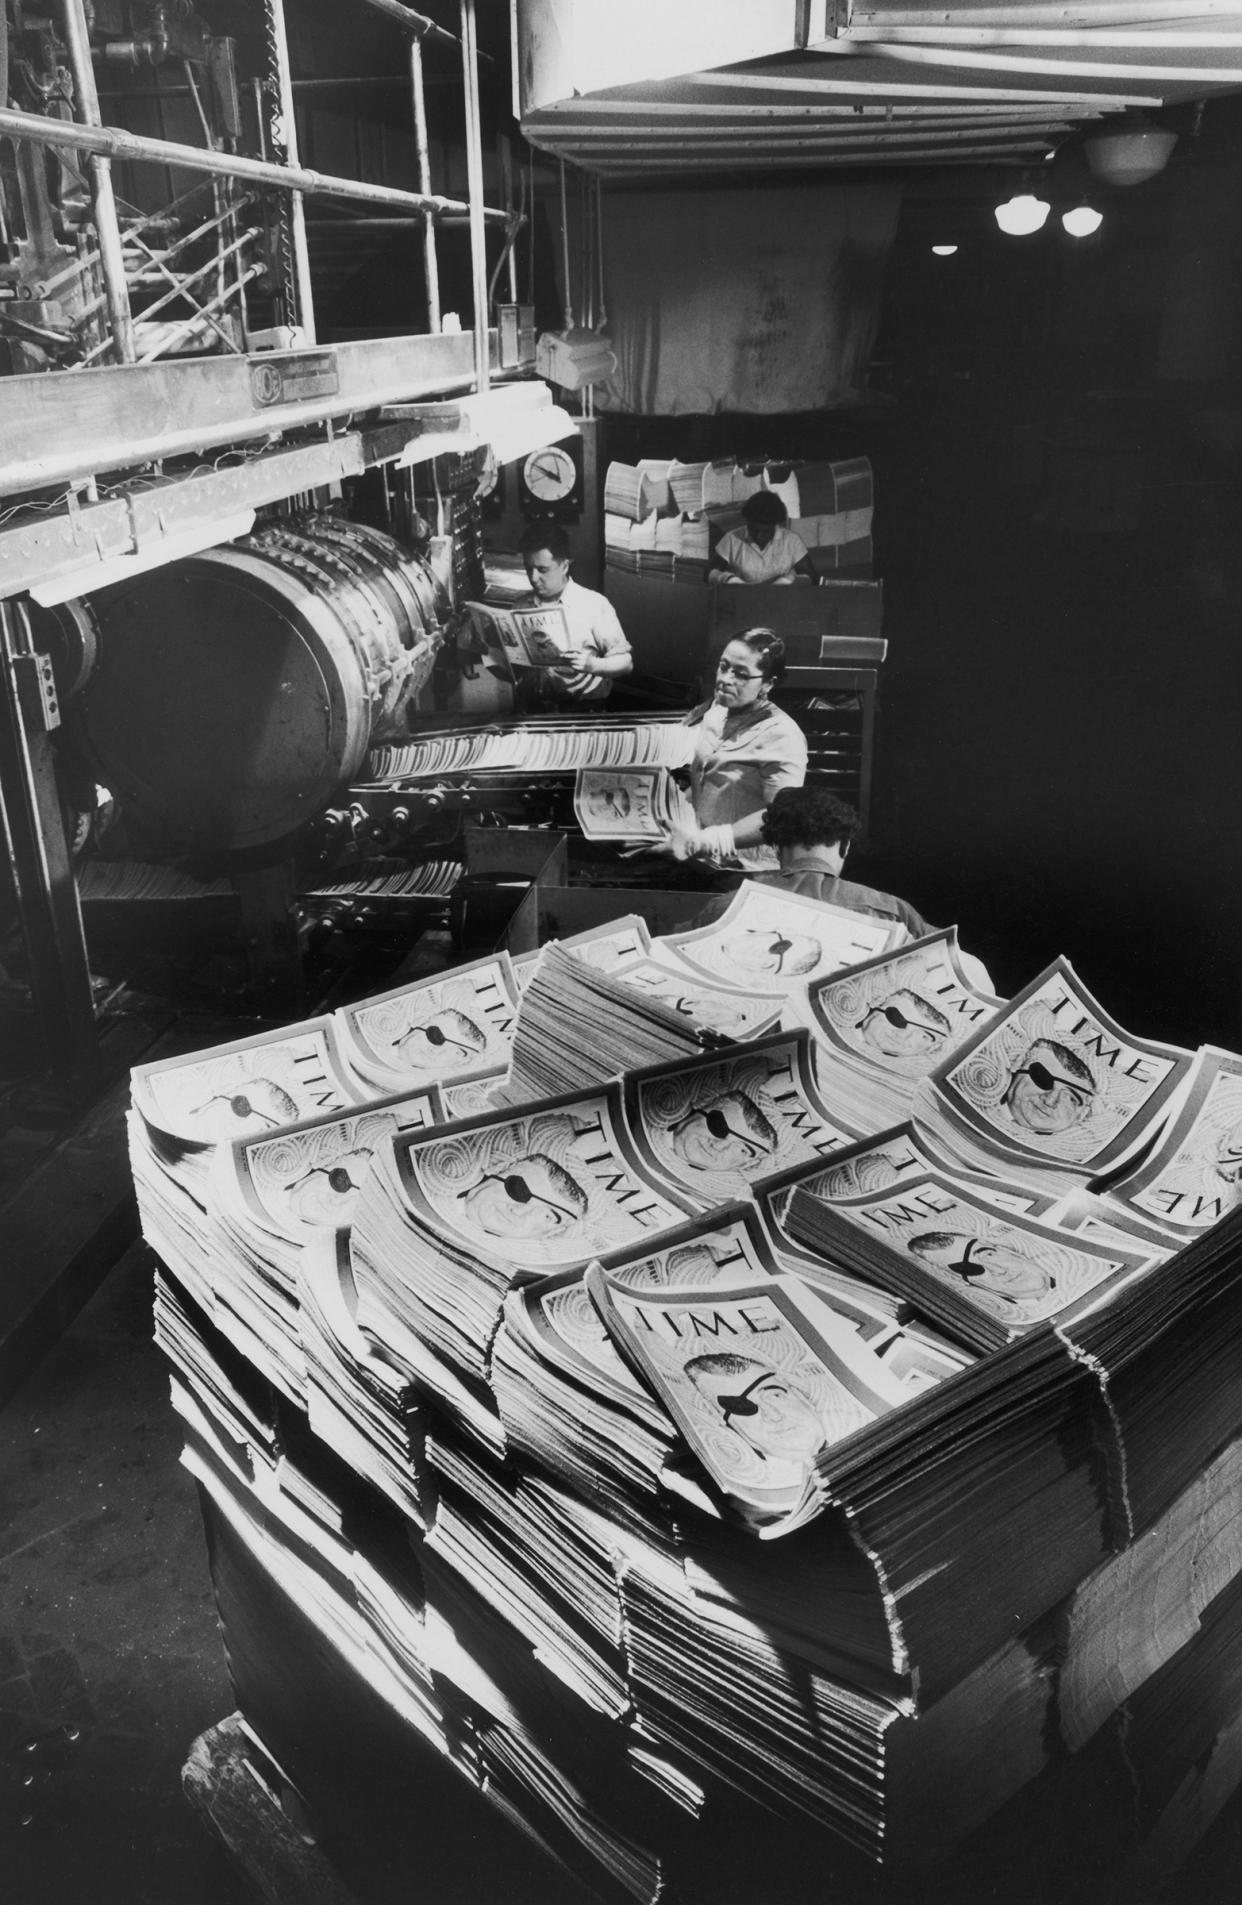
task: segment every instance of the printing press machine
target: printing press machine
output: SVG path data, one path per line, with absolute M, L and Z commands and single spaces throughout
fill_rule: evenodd
M 515 718 L 510 698 L 497 689 L 494 718 L 460 711 L 462 684 L 479 674 L 454 600 L 479 589 L 470 468 L 461 470 L 454 536 L 442 538 L 396 536 L 330 510 L 269 519 L 244 538 L 99 592 L 67 621 L 83 658 L 65 696 L 64 783 L 79 792 L 77 877 L 92 957 L 167 974 L 213 950 L 212 974 L 271 1014 L 303 1009 L 357 966 L 361 986 L 383 984 L 423 930 L 452 931 L 454 950 L 463 950 L 465 839 L 480 829 L 546 830 L 567 837 L 566 883 L 619 891 L 615 912 L 627 911 L 626 890 L 685 886 L 678 869 L 631 863 L 615 846 L 583 840 L 573 811 L 576 770 L 599 762 L 662 758 L 684 710 L 709 688 L 716 654 L 737 628 L 763 622 L 785 633 L 790 665 L 776 697 L 809 733 L 812 769 L 867 814 L 880 658 L 879 583 L 812 589 L 707 590 L 665 679 L 623 682 L 610 711 Z M 69 645 L 63 616 L 46 637 L 63 670 Z M 107 790 L 107 806 L 92 816 L 96 787 Z

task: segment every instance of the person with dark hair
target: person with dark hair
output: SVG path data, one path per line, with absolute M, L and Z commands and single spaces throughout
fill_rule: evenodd
M 912 906 L 895 896 L 841 877 L 844 861 L 860 827 L 856 810 L 821 785 L 810 783 L 777 790 L 762 820 L 762 838 L 779 856 L 779 871 L 760 875 L 764 884 L 879 918 L 900 921 L 916 939 L 935 931 Z
M 709 571 L 709 581 L 733 584 L 791 583 L 798 577 L 816 582 L 816 574 L 804 541 L 788 527 L 788 515 L 783 499 L 772 490 L 761 489 L 742 503 L 743 526 L 724 534 L 716 546 Z
M 545 703 L 581 702 L 600 703 L 610 695 L 613 680 L 632 672 L 632 651 L 612 604 L 601 593 L 578 584 L 571 576 L 571 544 L 564 528 L 557 522 L 529 523 L 518 543 L 532 592 L 530 600 L 517 606 L 542 607 L 558 603 L 565 615 L 570 645 L 560 661 L 536 671 L 536 698 Z
M 776 854 L 761 843 L 765 809 L 780 790 L 800 787 L 807 765 L 807 740 L 791 717 L 771 703 L 771 691 L 784 672 L 784 643 L 771 629 L 759 627 L 746 630 L 727 644 L 718 661 L 713 697 L 692 710 L 685 720 L 697 732 L 688 778 L 696 825 L 675 830 L 670 843 L 677 858 L 704 861 L 712 867 L 749 872 L 776 867 Z

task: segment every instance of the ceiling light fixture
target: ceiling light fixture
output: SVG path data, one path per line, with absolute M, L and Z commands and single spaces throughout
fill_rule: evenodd
M 1177 140 L 1177 133 L 1154 125 L 1136 123 L 1112 132 L 1097 133 L 1086 139 L 1083 146 L 1089 168 L 1093 176 L 1112 186 L 1130 186 L 1140 184 L 1155 176 L 1165 168 Z
M 958 250 L 958 246 L 952 242 L 947 244 L 933 244 L 931 248 L 934 255 L 938 257 L 950 257 L 956 254 Z
M 998 225 L 1006 235 L 1021 236 L 1033 234 L 1043 228 L 1050 209 L 1049 202 L 1028 193 L 1015 195 L 1005 202 L 996 206 L 994 214 Z
M 1098 231 L 1103 221 L 1103 214 L 1084 201 L 1061 214 L 1061 223 L 1067 234 L 1076 239 L 1088 237 Z

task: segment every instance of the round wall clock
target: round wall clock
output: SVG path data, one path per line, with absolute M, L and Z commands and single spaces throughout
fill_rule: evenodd
M 521 464 L 520 486 L 523 501 L 537 512 L 541 510 L 550 513 L 574 513 L 580 508 L 582 497 L 582 482 L 577 458 L 569 449 L 560 445 L 551 445 L 529 453 Z

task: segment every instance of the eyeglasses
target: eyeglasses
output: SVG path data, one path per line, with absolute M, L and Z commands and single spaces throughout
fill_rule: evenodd
M 1094 1095 L 1092 1087 L 1080 1081 L 1071 1081 L 1054 1074 L 1039 1061 L 1034 1061 L 1029 1065 L 1019 1069 L 1012 1074 L 1013 1083 L 1023 1075 L 1028 1076 L 1040 1092 L 1048 1092 L 1055 1084 L 1069 1091 L 1078 1103 L 1085 1103 Z
M 722 659 L 717 663 L 717 675 L 729 675 L 740 681 L 748 681 L 764 679 L 761 671 L 751 671 Z

